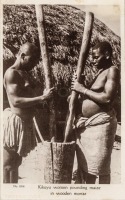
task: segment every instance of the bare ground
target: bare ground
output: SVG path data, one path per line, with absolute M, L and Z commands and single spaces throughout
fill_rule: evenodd
M 25 158 L 23 160 L 22 164 L 19 169 L 19 183 L 27 183 L 31 184 L 33 183 L 37 184 L 44 183 L 44 169 L 43 150 L 43 145 L 40 143 L 38 143 L 38 146 Z M 112 154 L 111 171 L 111 184 L 120 184 L 121 182 L 121 143 L 116 141 L 115 140 Z M 116 135 L 120 136 L 121 132 L 121 127 L 118 123 L 117 131 Z M 77 162 L 75 159 L 74 163 L 73 172 L 77 167 Z

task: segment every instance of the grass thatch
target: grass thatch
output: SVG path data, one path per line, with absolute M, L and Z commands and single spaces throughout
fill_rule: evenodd
M 62 77 L 65 72 L 69 71 L 69 68 L 74 69 L 76 68 L 80 50 L 85 21 L 85 12 L 70 6 L 52 5 L 50 6 L 44 6 L 45 22 L 48 47 L 50 63 L 55 73 L 55 71 Z M 4 43 L 11 51 L 15 53 L 19 49 L 20 45 L 26 42 L 26 41 L 33 42 L 37 45 L 39 44 L 37 27 L 36 20 L 35 10 L 34 6 L 21 5 L 15 6 L 10 6 L 4 5 L 4 25 L 3 29 L 4 37 Z M 110 42 L 113 48 L 113 63 L 118 66 L 120 66 L 120 38 L 117 36 L 107 27 L 101 22 L 95 18 L 94 23 L 93 32 L 90 47 L 94 45 L 98 40 L 106 40 Z M 89 78 L 89 73 L 92 73 L 90 58 L 91 60 L 91 50 L 87 59 L 85 72 L 87 75 L 87 85 L 92 81 Z M 58 81 L 58 77 L 55 77 L 55 80 Z M 92 75 L 94 76 L 94 71 Z M 67 83 L 67 80 L 64 81 Z
M 44 9 L 46 32 L 47 39 L 49 58 L 52 70 L 53 78 L 53 84 L 57 87 L 58 91 L 55 96 L 56 96 L 57 105 L 58 113 L 58 119 L 61 112 L 61 118 L 65 118 L 67 110 L 67 106 L 66 99 L 70 92 L 70 87 L 72 75 L 73 70 L 76 69 L 77 64 L 80 50 L 85 21 L 85 13 L 82 11 L 74 7 L 65 5 L 44 5 Z M 22 44 L 28 41 L 33 42 L 39 47 L 39 42 L 38 35 L 36 19 L 35 9 L 34 5 L 4 5 L 3 10 L 3 24 L 4 46 L 10 50 L 14 54 L 16 54 L 21 44 Z M 86 86 L 90 85 L 96 73 L 96 69 L 93 69 L 91 63 L 91 47 L 95 45 L 97 41 L 101 41 L 105 40 L 110 42 L 112 46 L 113 50 L 112 62 L 120 68 L 120 38 L 116 35 L 103 23 L 97 19 L 94 19 L 94 23 L 88 59 L 87 58 L 84 74 L 85 72 L 85 80 L 84 82 Z M 39 95 L 44 88 L 43 81 L 44 79 L 42 65 L 42 61 L 35 68 L 32 74 L 34 78 L 34 83 L 38 86 L 36 91 Z M 10 52 L 8 56 L 7 49 L 4 52 L 4 68 L 6 69 L 10 64 L 10 57 L 12 62 L 13 57 Z

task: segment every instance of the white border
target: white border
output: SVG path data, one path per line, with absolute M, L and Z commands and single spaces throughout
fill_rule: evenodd
M 50 196 L 48 192 L 48 190 L 38 189 L 39 186 L 36 184 L 25 184 L 24 187 L 19 187 L 19 185 L 7 184 L 2 184 L 2 166 L 1 169 L 1 199 L 7 199 L 5 200 L 14 199 L 29 199 L 27 200 L 32 199 L 34 200 L 39 199 L 47 200 L 54 199 L 76 199 L 74 200 L 81 199 L 87 199 L 91 200 L 92 199 L 107 200 L 111 199 L 112 200 L 125 200 L 125 132 L 124 134 L 125 126 L 125 95 L 123 95 L 125 92 L 125 24 L 125 11 L 124 0 L 69 0 L 36 0 L 37 1 L 31 0 L 27 1 L 27 2 L 23 0 L 2 0 L 0 4 L 0 9 L 1 13 L 0 18 L 1 25 L 0 36 L 0 52 L 2 52 L 2 8 L 2 4 L 52 4 L 57 4 L 78 5 L 120 5 L 121 13 L 121 50 L 122 54 L 121 63 L 121 77 L 122 105 L 122 126 L 121 133 L 122 137 L 121 152 L 121 161 L 122 159 L 121 166 L 121 184 L 116 185 L 95 185 L 100 187 L 101 186 L 101 190 L 89 190 L 89 186 L 91 186 L 92 185 L 87 185 L 88 189 L 87 194 L 87 196 L 75 196 L 77 197 L 71 196 Z M 3 98 L 0 98 L 0 106 L 1 112 L 0 114 L 1 118 L 1 122 L 2 122 L 2 112 Z M 3 94 L 3 88 L 2 83 L 3 85 L 3 81 L 2 72 L 1 74 L 0 84 L 1 88 L 1 94 Z M 3 66 L 2 59 L 2 53 L 0 55 L 0 65 Z M 2 123 L 1 124 L 0 122 L 1 130 L 2 130 Z M 53 187 L 55 185 L 50 185 L 50 187 Z M 1 159 L 2 157 L 2 152 L 1 154 Z M 2 150 L 2 146 L 1 144 L 1 148 Z M 49 192 L 53 190 L 51 189 L 51 190 Z

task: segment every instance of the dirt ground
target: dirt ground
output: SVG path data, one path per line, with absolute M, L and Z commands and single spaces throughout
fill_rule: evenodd
M 44 167 L 43 162 L 44 164 L 43 157 L 43 145 L 40 143 L 38 143 L 38 146 L 25 158 L 23 160 L 22 164 L 19 169 L 19 183 L 26 183 L 33 184 L 31 183 L 37 184 L 44 183 Z M 112 154 L 111 169 L 111 184 L 120 184 L 121 182 L 121 143 L 116 141 L 115 140 Z M 120 136 L 121 132 L 121 127 L 118 123 L 117 131 L 116 135 Z M 73 171 L 75 171 L 77 167 L 77 162 L 75 158 L 74 164 Z

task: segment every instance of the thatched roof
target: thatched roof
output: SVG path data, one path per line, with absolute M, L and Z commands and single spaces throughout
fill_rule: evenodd
M 65 83 L 69 84 L 67 81 L 71 78 L 72 69 L 76 68 L 80 50 L 85 21 L 85 13 L 77 8 L 71 6 L 61 5 L 44 5 L 44 10 L 46 30 L 47 39 L 49 55 L 50 62 L 54 73 L 54 78 L 56 82 L 64 77 Z M 27 41 L 33 42 L 37 45 L 39 45 L 37 26 L 36 20 L 35 7 L 32 5 L 4 5 L 4 11 L 3 9 L 4 19 L 3 27 L 4 37 L 4 43 L 11 51 L 15 53 L 19 48 L 19 46 Z M 110 42 L 113 48 L 113 63 L 119 67 L 120 67 L 120 38 L 116 35 L 103 23 L 97 19 L 95 19 L 94 22 L 93 30 L 90 47 L 91 47 L 98 41 L 102 40 L 106 40 Z M 90 50 L 86 65 L 85 71 L 86 75 L 87 83 L 88 85 L 94 75 L 91 64 L 90 59 L 91 61 L 91 52 Z M 6 60 L 6 55 L 4 55 L 4 60 Z

